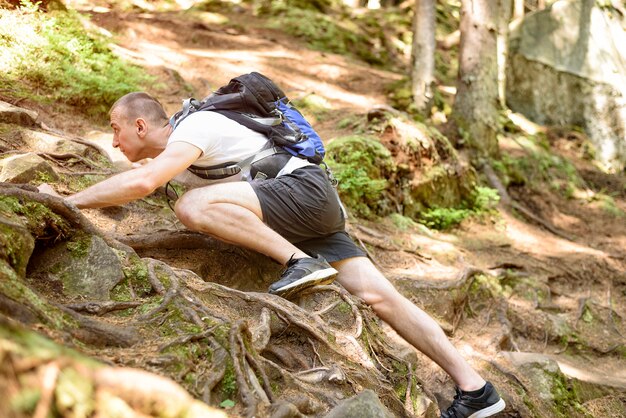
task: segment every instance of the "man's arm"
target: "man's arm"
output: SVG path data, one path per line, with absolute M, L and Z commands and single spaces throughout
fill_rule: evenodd
M 201 154 L 201 150 L 193 145 L 183 142 L 174 142 L 166 147 L 162 153 L 151 161 L 141 167 L 124 172 L 98 183 L 65 199 L 74 204 L 79 208 L 95 208 L 119 205 L 147 196 L 160 186 L 182 172 L 195 162 Z

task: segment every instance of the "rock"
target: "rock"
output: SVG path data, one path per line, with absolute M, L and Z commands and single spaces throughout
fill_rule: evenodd
M 557 357 L 537 353 L 503 352 L 504 357 L 511 361 L 517 368 L 531 383 L 526 386 L 531 390 L 526 394 L 531 398 L 527 401 L 533 405 L 533 409 L 537 416 L 588 416 L 580 411 L 586 412 L 582 403 L 596 397 L 604 396 L 608 392 L 599 388 L 596 394 L 593 385 L 583 383 L 576 379 L 568 378 L 562 371 L 562 366 Z
M 392 418 L 392 415 L 389 411 L 380 401 L 375 393 L 371 390 L 364 390 L 364 391 L 355 396 L 344 401 L 339 404 L 328 413 L 324 418 Z
M 21 277 L 25 276 L 27 264 L 34 248 L 34 239 L 27 228 L 13 220 L 0 215 L 0 260 L 5 260 L 14 271 Z
M 124 277 L 122 266 L 116 254 L 99 236 L 82 236 L 69 241 L 65 241 L 34 256 L 31 265 L 35 266 L 34 271 L 30 273 L 30 277 L 36 277 L 52 284 L 61 284 L 63 294 L 69 297 L 79 297 L 94 300 L 109 300 L 110 292 Z
M 60 136 L 38 131 L 23 129 L 20 133 L 21 140 L 25 146 L 34 151 L 39 152 L 62 154 L 71 153 L 79 155 L 87 158 L 92 150 L 92 148 L 66 139 Z
M 36 122 L 38 115 L 36 112 L 15 106 L 3 101 L 0 101 L 0 123 L 16 124 L 24 126 L 36 126 Z
M 34 153 L 28 153 L 8 157 L 0 161 L 0 182 L 18 183 L 41 182 L 51 182 L 59 179 L 57 174 L 48 162 Z
M 626 49 L 619 46 L 626 44 L 625 17 L 621 22 L 617 13 L 611 16 L 591 1 L 559 0 L 546 9 L 528 15 L 511 34 L 509 49 L 509 64 L 507 68 L 507 103 L 512 110 L 522 113 L 537 123 L 551 125 L 574 125 L 584 127 L 596 149 L 596 158 L 608 168 L 620 170 L 626 167 L 626 82 Z M 556 94 L 545 94 L 548 90 Z

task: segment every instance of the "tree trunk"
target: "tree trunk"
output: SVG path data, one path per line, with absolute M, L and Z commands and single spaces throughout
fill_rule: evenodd
M 415 13 L 413 25 L 412 60 L 412 71 L 411 75 L 412 81 L 412 91 L 414 103 L 419 113 L 425 116 L 429 115 L 433 97 L 433 89 L 435 62 L 435 51 L 436 47 L 435 30 L 435 0 L 416 0 L 415 5 Z
M 498 93 L 499 103 L 502 108 L 506 108 L 506 69 L 508 57 L 509 24 L 511 17 L 513 4 L 512 0 L 499 0 L 499 4 L 501 13 L 498 20 L 497 48 L 498 60 Z
M 514 19 L 520 19 L 524 17 L 525 11 L 525 1 L 523 0 L 514 0 L 514 8 L 513 15 Z
M 499 0 L 463 0 L 462 4 L 460 28 L 461 34 L 459 57 L 459 72 L 457 82 L 457 92 L 453 109 L 453 118 L 467 146 L 475 152 L 477 157 L 494 157 L 498 155 L 497 131 L 498 111 L 498 76 L 497 53 L 497 20 L 500 4 Z

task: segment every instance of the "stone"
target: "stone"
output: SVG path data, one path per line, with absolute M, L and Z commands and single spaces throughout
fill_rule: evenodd
M 51 165 L 41 157 L 34 153 L 27 153 L 8 157 L 0 161 L 0 182 L 19 183 L 40 182 L 49 182 L 58 180 L 59 178 Z
M 509 63 L 507 67 L 507 104 L 512 110 L 523 114 L 533 121 L 544 125 L 579 126 L 585 129 L 595 149 L 595 157 L 606 169 L 618 171 L 626 167 L 626 49 L 619 46 L 626 44 L 626 18 L 615 13 L 611 14 L 594 5 L 594 1 L 558 0 L 546 9 L 527 15 L 511 33 L 509 49 Z
M 340 403 L 329 412 L 324 418 L 392 418 L 393 416 L 387 408 L 382 404 L 374 391 L 368 389 L 363 391 L 355 396 L 348 399 Z
M 16 220 L 7 218 L 0 214 L 0 260 L 5 260 L 16 273 L 20 277 L 24 277 L 26 272 L 27 265 L 34 248 L 34 239 L 27 228 L 22 225 Z
M 99 236 L 81 236 L 69 241 L 62 242 L 35 255 L 31 264 L 36 267 L 29 275 L 37 280 L 41 280 L 53 284 L 61 285 L 63 294 L 68 297 L 92 300 L 109 300 L 111 290 L 124 279 L 121 262 L 113 250 Z
M 39 152 L 61 154 L 70 153 L 79 155 L 84 157 L 88 157 L 93 148 L 71 141 L 60 136 L 44 132 L 26 129 L 22 129 L 20 134 L 23 144 L 33 151 Z
M 37 122 L 38 115 L 36 112 L 15 106 L 3 101 L 0 101 L 0 123 L 14 124 L 31 127 L 36 126 Z

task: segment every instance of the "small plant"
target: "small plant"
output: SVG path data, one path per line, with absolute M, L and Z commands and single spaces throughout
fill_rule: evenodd
M 477 186 L 472 193 L 470 200 L 465 202 L 459 208 L 435 207 L 431 208 L 421 213 L 419 222 L 430 228 L 442 230 L 449 229 L 459 224 L 465 219 L 471 216 L 480 216 L 492 211 L 498 203 L 500 198 L 497 190 L 487 187 L 481 186 Z

